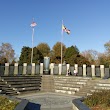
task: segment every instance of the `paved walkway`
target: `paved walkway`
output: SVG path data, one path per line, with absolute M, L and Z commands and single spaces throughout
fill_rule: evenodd
M 25 95 L 18 96 L 18 97 L 23 99 L 27 99 L 31 102 L 33 102 L 41 105 L 41 110 L 72 110 L 72 100 L 79 97 L 72 96 L 74 97 L 67 95 L 63 95 L 56 93 L 52 93 L 48 92 L 46 93 L 37 93 Z

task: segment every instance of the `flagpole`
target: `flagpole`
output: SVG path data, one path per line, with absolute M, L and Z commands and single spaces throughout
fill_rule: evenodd
M 32 29 L 32 46 L 31 59 L 31 65 L 33 62 L 33 44 L 34 32 L 34 26 Z
M 63 36 L 63 29 L 62 27 L 61 35 L 61 66 L 62 64 L 62 48 Z M 63 27 L 63 19 L 62 21 L 62 25 Z

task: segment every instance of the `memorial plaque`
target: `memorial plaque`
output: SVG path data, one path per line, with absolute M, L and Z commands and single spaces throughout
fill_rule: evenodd
M 23 65 L 18 65 L 18 75 L 22 75 L 23 73 Z
M 67 71 L 67 69 L 66 65 L 62 65 L 62 74 L 65 75 L 66 75 Z
M 100 67 L 96 67 L 95 69 L 96 77 L 101 77 Z
M 49 67 L 50 61 L 50 57 L 44 57 L 44 63 L 42 64 L 44 64 L 43 68 L 44 72 L 44 74 L 49 74 Z
M 70 66 L 70 71 L 73 76 L 74 74 L 74 66 Z
M 9 75 L 14 75 L 14 66 L 10 65 L 9 68 Z
M 82 67 L 78 67 L 78 74 L 76 75 L 80 76 L 83 76 L 83 68 Z
M 27 69 L 26 73 L 27 75 L 31 75 L 32 71 L 32 65 L 30 64 L 31 65 L 27 65 Z
M 109 78 L 110 77 L 110 73 L 108 72 L 110 72 L 109 68 L 105 68 L 105 72 L 104 76 L 105 78 Z
M 53 73 L 54 75 L 58 75 L 59 73 L 59 69 L 58 64 L 55 64 L 53 69 Z
M 0 76 L 3 76 L 5 71 L 5 66 L 4 65 L 0 65 Z
M 87 67 L 87 75 L 88 77 L 92 77 L 91 67 Z
M 40 74 L 40 65 L 38 63 L 35 67 L 35 74 Z

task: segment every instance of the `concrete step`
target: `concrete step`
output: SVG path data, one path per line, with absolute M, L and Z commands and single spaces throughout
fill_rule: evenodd
M 71 94 L 75 94 L 75 91 L 71 91 L 67 90 L 69 91 L 65 90 L 59 90 L 61 89 L 57 90 L 59 89 L 55 89 L 55 92 L 58 93 Z
M 95 85 L 100 86 L 110 87 L 110 83 L 98 83 Z
M 37 78 L 41 78 L 43 76 L 36 76 L 38 75 L 30 76 L 25 76 L 21 75 L 23 76 L 1 76 L 1 79 L 16 79 L 14 78 L 21 79 L 30 79 Z
M 54 83 L 67 84 L 81 84 L 85 85 L 87 83 L 82 81 L 79 81 L 75 82 L 77 81 L 73 82 L 75 81 L 71 82 L 59 81 L 54 81 Z
M 56 83 L 53 85 L 57 86 L 61 86 L 70 87 L 78 87 L 82 88 L 84 86 L 81 84 L 66 84 Z
M 71 91 L 79 91 L 80 88 L 76 87 L 72 88 L 73 87 L 66 87 L 62 86 L 64 87 L 55 86 L 55 89 L 67 90 L 68 92 L 68 90 Z
M 21 84 L 17 85 L 18 84 L 14 85 L 11 85 L 11 86 L 16 88 L 29 87 L 33 87 L 40 86 L 40 84 L 23 84 L 19 85 Z
M 21 92 L 21 91 L 25 91 L 36 90 L 40 90 L 40 87 L 26 87 L 28 88 L 23 87 L 25 88 L 17 88 L 17 90 Z
M 82 77 L 74 76 L 76 77 L 72 76 L 54 76 L 54 80 L 55 78 L 59 79 L 57 78 L 62 79 L 74 79 L 72 78 L 77 79 L 88 79 L 89 80 L 93 78 L 89 77 Z
M 16 85 L 21 84 L 35 84 L 39 83 L 40 85 L 40 82 L 38 81 L 24 81 L 20 82 L 6 82 L 9 84 L 13 85 L 16 84 L 14 85 L 18 84 Z
M 110 86 L 94 86 L 94 89 L 99 89 L 110 90 Z
M 54 81 L 63 81 L 70 82 L 75 81 L 73 82 L 77 81 L 76 82 L 78 81 L 85 82 L 89 81 L 86 79 L 56 79 L 58 78 L 54 79 Z
M 28 81 L 42 81 L 39 79 L 3 79 L 3 81 L 12 82 L 12 81 L 16 82 L 20 82 L 19 81 L 21 82 Z

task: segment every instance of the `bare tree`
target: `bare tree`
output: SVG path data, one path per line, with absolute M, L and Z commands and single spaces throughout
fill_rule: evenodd
M 91 50 L 93 49 L 89 50 L 86 50 L 81 53 L 81 55 L 88 59 L 88 61 L 92 64 L 98 65 L 99 64 L 98 59 L 100 53 L 95 50 Z
M 2 43 L 2 45 L 0 47 L 0 59 L 4 59 L 4 57 L 7 61 L 7 62 L 11 63 L 14 59 L 14 56 L 15 54 L 11 44 L 7 43 Z

